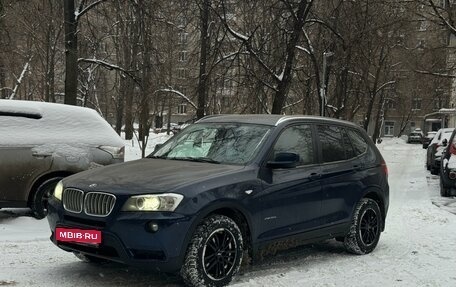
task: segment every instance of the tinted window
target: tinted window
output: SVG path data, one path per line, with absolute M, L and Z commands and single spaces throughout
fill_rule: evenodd
M 357 132 L 352 130 L 348 130 L 348 135 L 350 139 L 354 150 L 355 156 L 361 155 L 362 154 L 366 152 L 367 148 L 367 143 L 363 137 Z
M 274 147 L 273 152 L 273 159 L 278 153 L 289 152 L 295 153 L 299 155 L 300 159 L 299 165 L 303 165 L 310 164 L 314 163 L 314 153 L 312 139 L 312 131 L 311 126 L 307 125 L 300 125 L 291 127 L 290 127 L 283 131 L 279 137 Z
M 345 160 L 349 158 L 353 157 L 353 150 L 349 142 L 349 140 L 343 129 L 338 127 L 332 126 L 328 126 L 318 125 L 318 132 L 321 146 L 323 162 L 331 162 Z

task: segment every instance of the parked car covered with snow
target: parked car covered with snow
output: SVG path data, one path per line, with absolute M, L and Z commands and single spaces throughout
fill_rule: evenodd
M 255 260 L 267 246 L 291 239 L 307 242 L 333 238 L 344 243 L 348 252 L 366 255 L 374 250 L 384 229 L 389 203 L 388 169 L 379 151 L 363 129 L 353 123 L 321 117 L 268 115 L 220 115 L 206 117 L 184 129 L 146 158 L 126 163 L 83 172 L 64 179 L 58 183 L 50 200 L 48 220 L 52 233 L 51 239 L 58 247 L 90 262 L 106 260 L 141 266 L 165 272 L 179 272 L 188 286 L 226 286 L 238 270 L 247 251 Z
M 443 145 L 443 140 L 445 139 L 448 141 L 451 136 L 451 135 L 454 130 L 454 128 L 443 128 L 437 131 L 437 133 L 433 139 L 430 143 L 427 149 L 426 164 L 427 169 L 431 171 L 431 174 L 438 174 L 438 171 L 440 167 L 435 165 L 435 155 L 437 151 L 437 149 Z
M 421 143 L 422 139 L 422 135 L 421 131 L 413 131 L 415 132 L 411 132 L 408 136 L 407 143 Z
M 437 131 L 429 131 L 422 139 L 422 145 L 423 149 L 427 149 L 430 143 L 433 139 L 437 133 Z
M 0 208 L 13 207 L 30 207 L 37 218 L 43 218 L 47 211 L 47 200 L 59 180 L 66 176 L 95 167 L 124 161 L 124 143 L 107 122 L 95 111 L 91 109 L 66 105 L 40 102 L 8 100 L 0 100 Z

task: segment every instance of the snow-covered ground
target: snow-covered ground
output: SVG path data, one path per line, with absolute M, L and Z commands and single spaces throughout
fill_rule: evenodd
M 244 267 L 231 285 L 238 287 L 251 286 L 413 286 L 456 286 L 456 198 L 443 199 L 439 196 L 438 177 L 429 175 L 424 166 L 425 152 L 420 145 L 409 145 L 398 139 L 386 139 L 379 146 L 388 165 L 391 194 L 389 212 L 384 233 L 376 250 L 369 255 L 359 256 L 347 254 L 341 244 L 333 240 L 291 249 L 269 258 L 258 265 Z M 51 243 L 48 238 L 50 234 L 46 220 L 38 221 L 26 215 L 28 210 L 0 211 L 0 286 L 182 286 L 179 277 L 154 273 L 117 264 L 108 264 L 97 266 L 78 261 L 73 255 L 60 250 Z M 126 150 L 128 159 L 137 158 L 140 153 L 130 146 Z

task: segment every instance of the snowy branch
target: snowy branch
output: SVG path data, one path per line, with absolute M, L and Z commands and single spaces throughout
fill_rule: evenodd
M 394 80 L 387 82 L 381 85 L 380 86 L 376 91 L 376 93 L 377 93 L 386 87 L 386 86 L 395 84 L 397 82 Z
M 433 72 L 429 71 L 421 70 L 415 70 L 415 72 L 422 74 L 430 75 L 445 78 L 456 78 L 456 75 L 444 73 Z
M 81 17 L 91 9 L 101 3 L 107 0 L 99 0 L 90 4 L 83 8 L 84 7 L 79 7 L 78 11 L 75 12 L 75 20 L 77 23 L 80 17 Z
M 164 88 L 162 89 L 156 90 L 153 94 L 160 92 L 167 92 L 172 93 L 182 98 L 183 99 L 192 106 L 195 110 L 197 109 L 197 105 L 191 100 L 181 92 L 173 89 L 168 88 Z
M 295 102 L 284 106 L 283 109 L 289 108 L 298 104 L 304 101 L 304 99 L 301 99 Z
M 11 95 L 10 95 L 9 99 L 12 100 L 15 98 L 17 91 L 23 80 L 27 71 L 29 68 L 30 62 L 32 58 L 29 58 L 29 59 L 24 66 L 22 71 L 19 77 L 16 81 L 16 84 Z
M 135 82 L 139 83 L 138 79 L 135 76 L 125 69 L 117 65 L 109 63 L 105 61 L 97 59 L 93 59 L 79 58 L 78 61 L 78 63 L 82 62 L 94 64 L 97 64 L 109 70 L 116 70 L 121 72 L 133 79 Z
M 297 49 L 304 52 L 305 53 L 309 55 L 312 53 L 307 49 L 301 46 L 296 46 Z

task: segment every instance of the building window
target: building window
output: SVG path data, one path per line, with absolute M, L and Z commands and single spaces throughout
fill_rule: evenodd
M 178 36 L 179 37 L 178 42 L 179 40 L 179 44 L 184 45 L 186 45 L 188 42 L 188 33 L 186 32 L 180 32 Z
M 387 136 L 394 136 L 394 122 L 390 121 L 385 121 L 384 124 L 384 135 Z
M 443 106 L 443 102 L 442 98 L 438 97 L 439 98 L 435 98 L 433 104 L 433 106 L 434 110 L 438 110 L 442 108 Z
M 188 57 L 188 52 L 184 50 L 185 51 L 180 51 L 179 54 L 179 61 L 182 62 L 186 62 Z
M 426 44 L 425 40 L 423 39 L 419 39 L 417 45 L 417 49 L 422 50 L 425 48 Z
M 178 114 L 186 114 L 187 110 L 187 104 L 185 103 L 181 103 L 183 104 L 179 104 L 178 107 Z
M 386 106 L 388 110 L 392 110 L 396 109 L 395 101 L 391 99 L 387 99 L 386 102 Z
M 179 79 L 183 79 L 187 78 L 188 70 L 189 69 L 183 68 L 178 68 L 178 77 Z
M 412 101 L 412 110 L 421 110 L 421 106 L 422 100 L 421 98 L 413 98 Z

